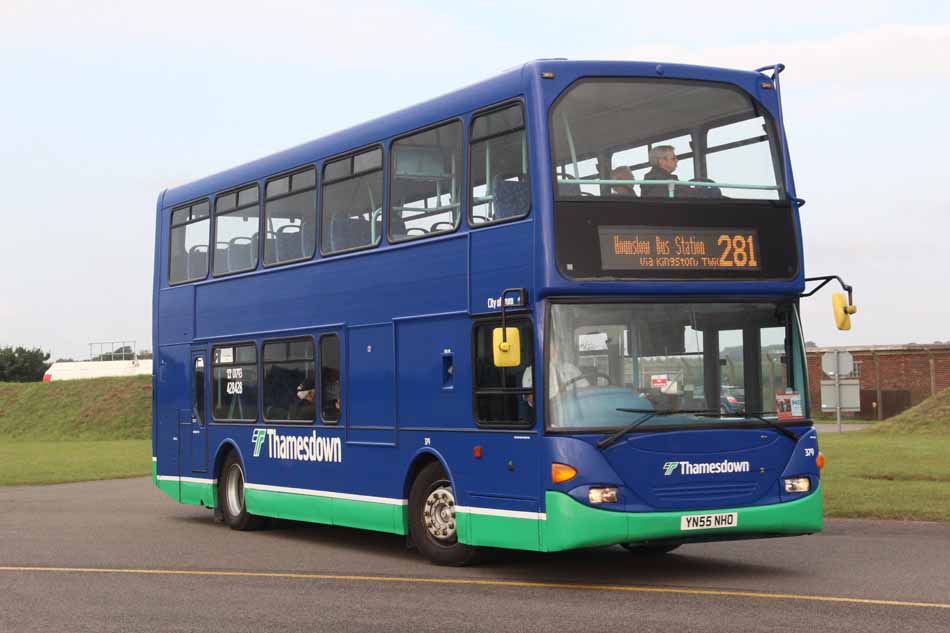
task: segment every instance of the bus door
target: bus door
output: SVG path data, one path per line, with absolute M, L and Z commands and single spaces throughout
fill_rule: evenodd
M 206 406 L 206 350 L 192 351 L 191 376 L 191 407 L 187 415 L 188 429 L 182 429 L 182 435 L 187 437 L 187 441 L 189 445 L 191 469 L 194 472 L 206 472 L 208 467 L 207 411 Z

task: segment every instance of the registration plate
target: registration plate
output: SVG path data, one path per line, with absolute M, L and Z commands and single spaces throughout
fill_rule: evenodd
M 689 515 L 681 517 L 681 531 L 704 529 L 727 528 L 736 527 L 738 523 L 738 513 L 733 512 L 731 513 L 724 513 L 697 515 Z

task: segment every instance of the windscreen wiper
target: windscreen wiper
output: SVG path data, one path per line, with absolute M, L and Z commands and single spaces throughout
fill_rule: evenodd
M 615 410 L 623 412 L 645 414 L 642 418 L 624 427 L 607 437 L 597 443 L 598 448 L 604 450 L 625 435 L 629 433 L 642 424 L 648 421 L 654 417 L 678 414 L 691 414 L 714 413 L 709 410 L 662 410 L 644 409 L 618 408 Z
M 740 411 L 735 414 L 724 413 L 720 412 L 714 412 L 703 414 L 698 414 L 707 417 L 719 417 L 735 415 L 736 417 L 740 416 L 746 419 L 753 419 L 758 420 L 777 430 L 784 435 L 796 442 L 800 439 L 799 435 L 787 428 L 763 417 L 764 415 L 777 413 L 773 411 L 755 412 L 748 412 Z

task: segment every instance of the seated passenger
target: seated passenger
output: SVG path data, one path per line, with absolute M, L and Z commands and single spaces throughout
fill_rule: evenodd
M 689 195 L 689 197 L 698 198 L 716 199 L 724 197 L 719 187 L 702 187 L 690 186 L 687 193 L 682 195 Z M 712 180 L 707 178 L 694 178 L 688 182 L 716 183 Z
M 637 197 L 632 185 L 628 184 L 616 184 L 611 186 L 611 195 L 618 196 Z M 630 168 L 626 166 L 622 166 L 614 169 L 611 174 L 611 179 L 616 180 L 635 180 L 635 177 Z
M 644 176 L 643 180 L 667 180 L 678 181 L 678 177 L 672 173 L 676 170 L 678 160 L 674 148 L 670 144 L 652 147 L 649 153 L 649 161 L 652 167 Z M 641 185 L 641 197 L 670 197 L 669 187 L 665 185 L 653 184 L 655 185 Z M 673 196 L 677 194 L 675 186 Z
M 322 415 L 325 420 L 338 420 L 340 416 L 340 403 L 341 391 L 340 374 L 338 370 L 330 367 L 324 367 L 322 371 Z
M 295 408 L 293 415 L 293 419 L 304 420 L 314 420 L 316 410 L 315 397 L 315 388 L 313 379 L 312 378 L 305 381 L 297 386 Z

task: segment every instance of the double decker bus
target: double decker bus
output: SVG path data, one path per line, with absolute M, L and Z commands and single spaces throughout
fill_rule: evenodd
M 821 530 L 820 455 L 811 416 L 798 304 L 806 288 L 799 209 L 781 115 L 778 66 L 749 71 L 654 63 L 539 60 L 431 101 L 161 193 L 157 203 L 153 301 L 153 481 L 178 502 L 205 506 L 233 529 L 257 529 L 271 517 L 400 533 L 436 564 L 468 564 L 482 547 L 549 551 L 618 544 L 636 552 L 665 552 L 689 542 L 799 535 Z M 844 328 L 853 310 L 849 296 L 835 295 L 836 318 Z

